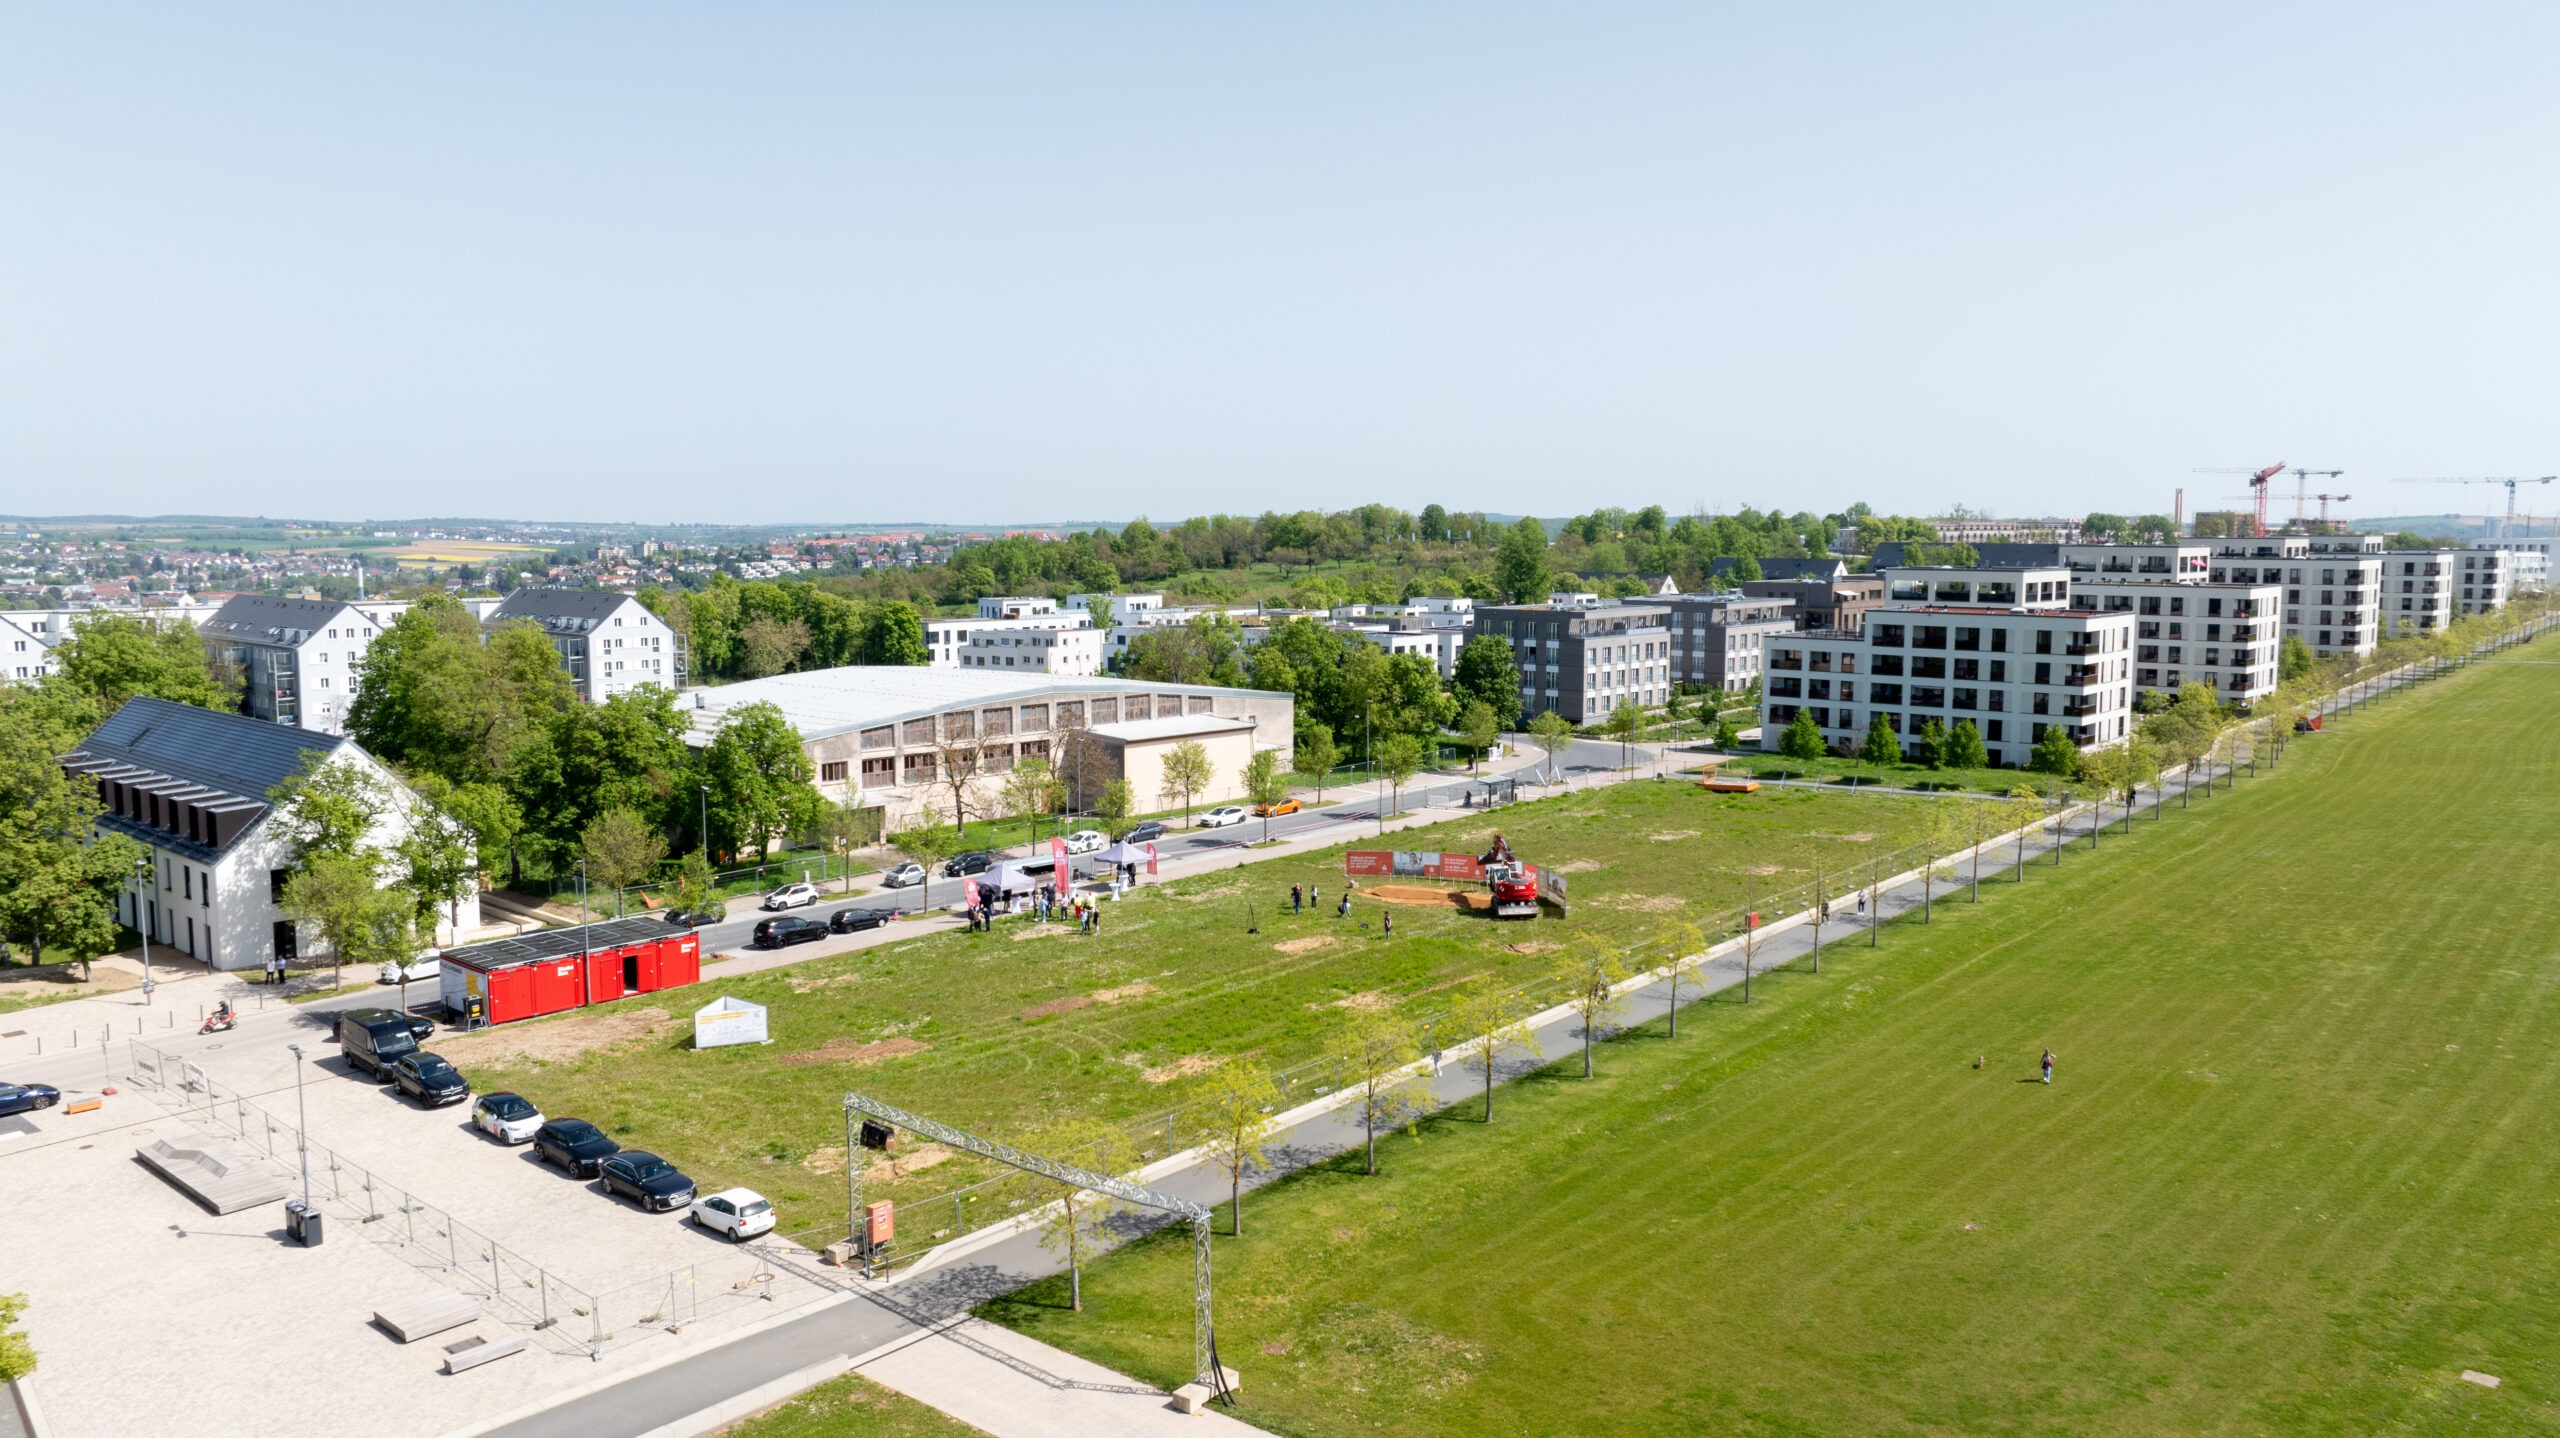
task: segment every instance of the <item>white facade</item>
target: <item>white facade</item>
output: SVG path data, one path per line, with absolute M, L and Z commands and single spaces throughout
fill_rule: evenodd
M 1972 720 L 1994 765 L 2022 766 L 2047 728 L 2059 726 L 2084 750 L 2120 743 L 2131 729 L 2135 616 L 2070 609 L 2070 571 L 2057 566 L 2007 569 L 1905 568 L 1887 570 L 1887 603 L 1866 615 L 1862 632 L 1810 631 L 1772 638 L 1767 649 L 1761 729 L 1763 748 L 1776 751 L 1799 711 L 1809 710 L 1835 752 L 1855 751 L 1878 714 L 1907 747 L 1932 719 L 1948 730 Z
M 2488 613 L 2504 606 L 2509 600 L 2516 554 L 2503 547 L 2389 551 L 2385 556 L 2383 575 L 2383 620 L 2394 637 L 2443 631 L 2457 618 Z
M 2510 595 L 2541 594 L 2548 592 L 2549 579 L 2555 549 L 2560 549 L 2560 538 L 2526 538 L 2474 542 L 2473 548 L 2480 550 L 2503 550 L 2510 554 L 2507 588 Z
M 16 615 L 0 610 L 0 680 L 12 682 L 32 682 L 53 672 L 49 646 L 41 634 L 16 622 Z
M 199 632 L 217 662 L 236 670 L 242 685 L 241 712 L 255 719 L 327 735 L 341 734 L 357 687 L 357 666 L 376 637 L 410 607 L 404 601 L 340 601 L 242 595 L 232 599 L 199 625 Z
M 1032 627 L 981 624 L 956 650 L 958 668 L 995 668 L 1077 676 L 1099 675 L 1103 666 L 1103 633 L 1085 626 L 1059 627 L 1054 619 L 1048 625 Z
M 1066 611 L 1096 616 L 1090 620 L 1097 628 L 1106 628 L 1130 621 L 1134 615 L 1165 607 L 1162 592 L 1148 593 L 1083 593 L 1070 595 L 1066 602 Z
M 2215 541 L 2208 582 L 2250 584 L 2281 583 L 2285 589 L 2284 633 L 2301 639 L 2319 656 L 2363 657 L 2371 652 L 2380 635 L 2383 540 L 2379 535 L 2308 536 L 2272 535 L 2260 538 L 2235 538 Z
M 2136 690 L 2174 697 L 2188 682 L 2209 685 L 2224 703 L 2248 709 L 2276 689 L 2280 670 L 2282 587 L 2274 584 L 2245 585 L 2121 580 L 2075 574 L 2073 585 L 2075 608 L 2136 615 L 2134 678 Z
M 679 691 L 685 686 L 685 659 L 675 631 L 633 596 L 613 591 L 526 588 L 509 595 L 483 622 L 489 627 L 520 620 L 540 627 L 558 652 L 580 697 L 592 705 L 648 685 Z
M 1007 634 L 1040 633 L 1089 628 L 1088 616 L 1073 613 L 1061 614 L 1053 610 L 1046 613 L 1008 617 L 984 616 L 927 619 L 924 625 L 929 667 L 985 667 L 967 664 L 963 656 L 983 638 Z M 1096 653 L 1101 653 L 1100 637 L 1097 632 Z
M 977 600 L 977 617 L 984 619 L 1026 618 L 1053 615 L 1059 611 L 1055 600 L 1034 596 L 985 596 Z

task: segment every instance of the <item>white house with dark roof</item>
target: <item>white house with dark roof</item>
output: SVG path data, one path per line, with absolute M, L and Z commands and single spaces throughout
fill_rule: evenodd
M 10 612 L 0 611 L 0 682 L 33 682 L 53 672 L 50 647 L 41 633 L 14 621 Z
M 242 678 L 241 712 L 255 719 L 330 735 L 344 733 L 344 720 L 356 688 L 356 666 L 376 636 L 409 607 L 405 601 L 345 601 L 241 595 L 227 601 L 198 627 L 216 662 L 230 667 Z
M 149 876 L 137 875 L 118 897 L 118 918 L 159 944 L 224 970 L 262 970 L 271 957 L 309 957 L 315 936 L 303 933 L 277 906 L 296 859 L 291 846 L 270 828 L 271 791 L 312 762 L 359 765 L 375 776 L 394 801 L 369 836 L 371 847 L 387 850 L 407 835 L 423 803 L 354 741 L 253 718 L 150 698 L 135 698 L 124 705 L 60 762 L 72 779 L 92 782 L 105 809 L 95 827 L 134 839 L 150 851 Z M 434 941 L 443 945 L 480 926 L 476 893 L 447 904 Z
M 632 596 L 614 591 L 525 587 L 508 596 L 484 621 L 490 627 L 514 621 L 529 621 L 542 629 L 558 651 L 580 696 L 592 704 L 651 684 L 674 691 L 684 688 L 685 658 L 675 631 Z

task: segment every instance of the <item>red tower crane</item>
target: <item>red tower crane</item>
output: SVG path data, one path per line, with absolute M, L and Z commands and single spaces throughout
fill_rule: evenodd
M 2320 522 L 2325 526 L 2330 522 L 2331 516 L 2329 507 L 2332 501 L 2345 502 L 2352 498 L 2352 494 L 2340 494 L 2320 493 L 2315 496 L 2320 505 Z
M 2267 534 L 2266 522 L 2270 481 L 2275 476 L 2285 471 L 2288 466 L 2281 462 L 2258 470 L 2232 468 L 2218 469 L 2199 468 L 2195 473 L 2248 474 L 2254 504 L 2254 537 L 2263 537 Z

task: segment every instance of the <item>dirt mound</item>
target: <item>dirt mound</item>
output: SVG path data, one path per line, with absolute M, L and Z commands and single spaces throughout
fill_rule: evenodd
M 1273 949 L 1279 953 L 1293 955 L 1323 948 L 1339 942 L 1336 937 L 1328 935 L 1318 935 L 1283 941 L 1273 944 Z
M 1530 940 L 1508 944 L 1504 947 L 1512 953 L 1529 956 L 1556 951 L 1563 946 L 1557 941 Z
M 1052 1000 L 1022 1011 L 1017 1016 L 1024 1019 L 1035 1019 L 1073 1012 L 1095 1004 L 1114 1004 L 1157 992 L 1152 985 L 1143 981 L 1086 995 L 1070 996 Z
M 1395 884 L 1385 884 L 1359 891 L 1362 897 L 1397 905 L 1425 907 L 1461 908 L 1482 907 L 1489 902 L 1489 895 L 1473 891 L 1431 888 L 1426 886 Z M 1470 899 L 1483 901 L 1471 904 Z
M 815 1049 L 783 1056 L 780 1061 L 786 1065 L 802 1066 L 826 1063 L 844 1063 L 856 1066 L 867 1066 L 889 1059 L 926 1051 L 931 1046 L 908 1037 L 900 1036 L 868 1043 L 858 1042 L 846 1037 L 830 1039 Z
M 938 1165 L 955 1157 L 955 1152 L 938 1144 L 924 1143 L 909 1152 L 896 1153 L 866 1165 L 862 1173 L 866 1180 L 885 1180 L 898 1178 Z
M 1223 1064 L 1226 1059 L 1206 1054 L 1185 1055 L 1169 1064 L 1146 1068 L 1141 1071 L 1141 1077 L 1146 1083 L 1159 1085 L 1205 1073 Z
M 514 1061 L 563 1062 L 628 1041 L 653 1036 L 670 1026 L 673 1018 L 667 1010 L 653 1007 L 636 1010 L 580 1013 L 553 1020 L 501 1026 L 463 1036 L 435 1040 L 437 1054 L 458 1063 L 501 1064 Z

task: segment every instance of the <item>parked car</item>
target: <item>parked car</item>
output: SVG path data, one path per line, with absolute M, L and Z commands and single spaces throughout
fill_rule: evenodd
M 693 910 L 670 909 L 665 916 L 670 925 L 686 928 L 697 928 L 720 922 L 726 918 L 725 912 L 717 909 Z
M 888 925 L 896 916 L 896 911 L 888 908 L 853 907 L 836 910 L 828 917 L 827 928 L 834 933 L 851 933 Z
M 1285 798 L 1272 803 L 1257 805 L 1253 812 L 1255 816 L 1264 818 L 1284 816 L 1301 812 L 1303 805 L 1295 798 Z
M 620 1152 L 620 1145 L 590 1123 L 582 1119 L 565 1118 L 542 1123 L 533 1138 L 535 1153 L 541 1161 L 558 1166 L 565 1172 L 580 1178 L 595 1178 L 602 1162 Z
M 1108 835 L 1099 830 L 1083 829 L 1065 835 L 1064 847 L 1069 855 L 1082 855 L 1097 852 L 1107 847 L 1110 841 Z
M 760 1195 L 747 1188 L 735 1188 L 693 1200 L 688 1217 L 698 1227 L 714 1232 L 726 1233 L 733 1242 L 741 1242 L 772 1230 L 775 1225 L 775 1215 L 771 1204 Z
M 345 1011 L 339 1017 L 338 1034 L 342 1052 L 351 1066 L 381 1082 L 390 1082 L 392 1064 L 418 1050 L 417 1036 L 408 1017 L 380 1008 L 362 1008 Z
M 995 864 L 996 856 L 990 852 L 981 850 L 968 852 L 955 856 L 946 863 L 943 872 L 945 877 L 962 877 L 985 872 Z
M 1135 826 L 1123 836 L 1123 841 L 1131 843 L 1144 843 L 1157 841 L 1167 833 L 1166 826 L 1159 821 L 1146 821 Z
M 470 1095 L 469 1084 L 451 1064 L 436 1054 L 422 1051 L 401 1058 L 392 1065 L 391 1080 L 397 1092 L 415 1099 L 424 1106 L 437 1107 L 466 1100 Z
M 486 1133 L 505 1144 L 519 1144 L 531 1140 L 545 1123 L 544 1117 L 534 1105 L 515 1093 L 503 1091 L 484 1095 L 472 1106 L 472 1122 Z
M 910 861 L 896 865 L 885 872 L 882 879 L 882 886 L 888 888 L 899 888 L 917 886 L 925 883 L 928 876 L 921 863 Z
M 21 1084 L 0 1082 L 0 1116 L 47 1109 L 59 1102 L 61 1095 L 57 1088 L 44 1084 Z
M 776 911 L 813 905 L 819 901 L 819 892 L 813 884 L 802 882 L 785 885 L 766 895 L 761 906 L 766 911 Z
M 661 1157 L 641 1150 L 623 1150 L 603 1160 L 597 1169 L 606 1193 L 629 1197 L 646 1210 L 666 1212 L 687 1206 L 696 1196 L 694 1182 Z
M 406 982 L 437 981 L 441 972 L 440 954 L 432 952 L 412 958 L 406 965 L 388 959 L 378 966 L 377 983 L 388 986 Z
M 1198 827 L 1209 828 L 1222 827 L 1244 823 L 1250 813 L 1244 806 L 1227 805 L 1215 808 L 1202 815 L 1198 822 Z
M 829 931 L 828 925 L 804 918 L 784 917 L 758 921 L 753 932 L 752 945 L 759 948 L 780 948 L 798 943 L 815 941 L 826 937 Z

